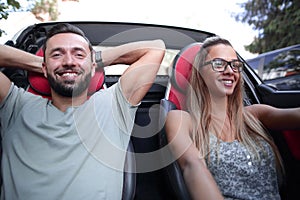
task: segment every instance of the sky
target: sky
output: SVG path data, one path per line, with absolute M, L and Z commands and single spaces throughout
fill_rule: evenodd
M 244 12 L 237 4 L 247 1 L 245 0 L 185 0 L 181 1 L 175 0 L 149 0 L 151 1 L 138 0 L 80 0 L 79 3 L 71 2 L 60 3 L 60 13 L 59 20 L 65 21 L 74 20 L 90 20 L 128 22 L 141 22 L 167 25 L 171 25 L 197 29 L 215 33 L 229 40 L 242 57 L 246 59 L 256 56 L 244 50 L 244 45 L 250 44 L 257 33 L 249 25 L 238 22 L 232 17 L 232 13 Z M 28 19 L 16 20 L 13 24 L 0 20 L 0 27 L 5 30 L 10 34 L 0 38 L 0 44 L 8 37 L 13 37 L 10 35 L 24 26 L 37 22 L 34 18 L 27 16 Z M 25 6 L 27 0 L 18 0 Z

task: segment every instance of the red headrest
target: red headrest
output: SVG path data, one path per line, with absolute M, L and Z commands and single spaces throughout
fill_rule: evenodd
M 44 97 L 51 98 L 51 93 L 50 86 L 47 79 L 43 76 L 43 74 L 32 72 L 28 72 L 28 79 L 30 87 L 29 86 L 28 91 L 34 93 L 34 94 L 38 94 Z M 91 82 L 89 86 L 88 93 L 90 95 L 99 90 L 103 87 L 105 76 L 104 71 L 102 68 L 101 70 L 97 70 L 94 76 L 92 77 Z M 37 52 L 36 55 L 41 56 L 43 56 L 43 51 L 41 47 Z
M 169 94 L 166 98 L 170 101 L 174 103 L 176 105 L 177 109 L 185 109 L 185 93 L 190 76 L 191 70 L 193 65 L 194 59 L 197 53 L 200 49 L 202 43 L 193 43 L 185 47 L 178 53 L 174 59 L 174 60 L 172 68 L 171 83 L 170 93 Z

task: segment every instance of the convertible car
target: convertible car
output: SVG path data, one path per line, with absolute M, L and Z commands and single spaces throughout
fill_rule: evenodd
M 184 199 L 190 198 L 185 186 L 180 169 L 169 151 L 164 131 L 164 118 L 167 112 L 172 109 L 180 109 L 184 98 L 184 83 L 187 79 L 193 57 L 203 41 L 214 34 L 204 31 L 178 27 L 149 24 L 112 22 L 68 22 L 79 27 L 85 32 L 95 49 L 101 49 L 133 41 L 157 39 L 164 39 L 167 48 L 165 56 L 155 82 L 143 100 L 137 111 L 135 125 L 132 133 L 130 150 L 131 154 L 128 154 L 124 180 L 123 199 L 147 200 Z M 262 103 L 282 108 L 295 107 L 300 107 L 300 90 L 278 90 L 264 83 L 251 67 L 246 64 L 245 69 L 242 73 L 245 83 L 245 105 Z M 282 199 L 299 199 L 300 177 L 300 132 L 287 130 L 280 132 L 269 131 L 280 150 L 284 162 L 287 175 L 284 186 L 281 190 Z M 17 34 L 13 39 L 6 42 L 6 44 L 33 54 L 41 55 L 40 49 L 44 42 L 47 31 L 57 22 L 50 22 L 31 25 Z M 43 78 L 38 75 L 21 70 L 0 68 L 16 85 L 34 93 L 49 98 L 49 87 Z M 118 65 L 106 67 L 99 71 L 90 92 L 107 88 L 116 83 L 127 66 Z

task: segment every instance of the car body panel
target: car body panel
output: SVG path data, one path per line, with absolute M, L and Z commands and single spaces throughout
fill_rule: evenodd
M 299 44 L 263 53 L 253 58 L 247 60 L 247 62 L 256 72 L 260 78 L 265 81 L 265 83 L 279 90 L 300 90 L 300 44 Z

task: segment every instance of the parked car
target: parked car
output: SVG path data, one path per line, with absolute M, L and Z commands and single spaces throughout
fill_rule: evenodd
M 247 60 L 248 64 L 255 70 L 261 79 L 265 81 L 265 83 L 279 90 L 300 90 L 300 44 L 295 45 L 263 53 L 254 58 Z
M 207 38 L 215 34 L 193 29 L 179 27 L 149 24 L 135 23 L 107 22 L 68 22 L 77 26 L 85 32 L 95 49 L 100 49 L 133 41 L 155 39 L 159 38 L 164 40 L 167 48 L 165 57 L 160 70 L 152 87 L 143 100 L 137 112 L 135 124 L 132 135 L 132 142 L 134 151 L 136 155 L 134 164 L 136 169 L 134 173 L 136 182 L 134 186 L 133 197 L 136 200 L 152 200 L 181 199 L 177 195 L 178 191 L 174 191 L 175 189 L 166 177 L 166 166 L 161 164 L 161 157 L 156 153 L 161 147 L 159 135 L 164 127 L 160 122 L 161 104 L 161 100 L 165 98 L 172 76 L 171 70 L 173 62 L 178 52 L 189 44 L 202 42 Z M 243 74 L 246 94 L 245 99 L 246 104 L 251 104 L 262 103 L 282 108 L 295 107 L 300 107 L 300 87 L 292 91 L 291 90 L 283 91 L 275 89 L 261 79 L 250 66 L 246 64 Z M 283 198 L 292 199 L 299 197 L 300 179 L 300 132 L 289 132 L 288 130 L 283 132 L 270 132 L 274 139 L 282 155 L 285 164 L 287 175 L 287 188 L 281 192 Z M 7 44 L 31 53 L 36 54 L 42 46 L 48 31 L 56 22 L 50 22 L 31 25 L 22 31 L 14 38 L 6 43 Z M 1 68 L 1 71 L 7 75 L 15 84 L 26 89 L 30 86 L 27 72 L 21 70 Z M 117 82 L 121 74 L 127 66 L 114 66 L 105 68 L 105 87 L 109 87 L 113 84 Z

